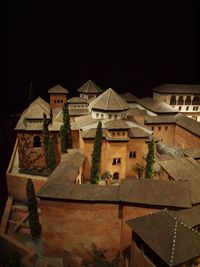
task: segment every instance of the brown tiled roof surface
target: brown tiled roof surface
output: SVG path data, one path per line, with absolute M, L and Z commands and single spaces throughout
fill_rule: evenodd
M 197 121 L 190 118 L 189 118 L 183 114 L 180 113 L 175 116 L 176 120 L 176 124 L 182 127 L 199 136 L 200 136 L 200 123 Z
M 183 152 L 186 156 L 194 158 L 200 158 L 200 147 L 189 147 L 191 148 L 187 148 L 183 150 Z
M 190 93 L 200 94 L 200 85 L 190 84 L 164 84 L 160 86 L 153 89 L 153 91 L 161 93 L 185 93 L 192 94 Z
M 70 104 L 74 103 L 77 104 L 75 103 L 80 104 L 87 104 L 87 100 L 85 98 L 81 97 L 74 97 L 70 98 L 66 101 Z
M 86 131 L 83 131 L 82 134 L 82 138 L 85 139 L 94 139 L 96 134 L 96 128 L 92 128 Z M 106 135 L 106 129 L 102 129 L 102 133 L 103 137 L 106 137 L 107 133 Z
M 104 124 L 107 129 L 111 130 L 114 129 L 112 130 L 117 129 L 127 129 L 131 128 L 129 126 L 124 120 L 120 119 L 115 119 L 117 120 L 111 120 L 107 122 Z
M 129 92 L 127 92 L 123 94 L 120 94 L 121 97 L 124 98 L 125 101 L 129 103 L 133 103 L 137 102 L 138 98 L 136 96 Z
M 81 116 L 89 114 L 89 112 L 87 108 L 79 108 L 81 109 L 75 108 L 77 109 L 73 108 L 74 109 L 70 108 L 69 109 L 69 115 L 72 116 L 79 116 L 80 115 Z
M 59 85 L 55 85 L 55 86 L 49 89 L 48 92 L 49 93 L 63 94 L 67 94 L 68 92 L 69 91 L 65 88 Z
M 200 203 L 200 180 L 199 178 L 196 178 L 192 179 L 188 182 L 190 183 L 191 197 L 192 204 L 195 204 Z
M 29 106 L 22 114 L 15 128 L 17 130 L 26 130 L 24 129 L 31 130 L 39 130 L 41 126 L 40 125 L 40 124 L 35 123 L 26 125 L 26 120 L 43 120 L 43 114 L 44 112 L 47 116 L 48 119 L 50 116 L 50 112 L 49 103 L 48 103 L 40 97 L 37 98 L 37 99 L 32 102 Z
M 95 99 L 90 103 L 90 107 L 93 109 L 101 110 L 114 111 L 120 111 L 127 110 L 130 108 L 129 106 L 124 99 L 117 94 L 113 89 L 110 88 L 107 90 Z
M 200 205 L 196 205 L 191 208 L 187 209 L 183 209 L 175 211 L 170 211 L 174 216 L 178 220 L 183 222 L 188 225 L 188 226 L 193 227 L 200 225 Z
M 145 108 L 153 112 L 158 113 L 173 113 L 175 114 L 179 112 L 174 108 L 167 104 L 162 102 L 149 97 L 145 97 L 145 98 L 140 99 L 136 102 Z
M 166 181 L 146 179 L 125 179 L 122 183 L 120 189 L 120 195 L 119 197 L 121 201 L 132 203 L 151 205 L 178 207 L 191 207 L 190 183 L 187 181 Z
M 136 107 L 137 108 L 130 108 L 127 113 L 128 116 L 132 116 L 136 115 L 147 116 L 147 111 L 143 109 L 140 109 Z
M 168 210 L 164 210 L 159 212 L 154 213 L 128 221 L 128 224 L 132 229 L 155 253 L 169 266 L 175 266 L 179 265 L 199 256 L 200 256 L 200 237 L 199 233 L 195 231 L 183 223 L 178 221 Z
M 143 179 L 136 180 L 134 179 L 126 179 L 118 186 L 103 186 L 88 184 L 84 184 L 78 185 L 72 183 L 75 176 L 69 179 L 68 178 L 68 172 L 64 172 L 64 175 L 57 178 L 52 179 L 43 186 L 37 195 L 40 197 L 51 198 L 56 198 L 72 200 L 93 201 L 108 201 L 123 202 L 137 204 L 152 205 L 168 207 L 172 207 L 187 208 L 191 207 L 190 183 L 187 181 L 172 182 L 170 181 L 162 181 Z M 67 182 L 67 181 L 71 181 L 71 184 Z
M 81 86 L 78 90 L 78 92 L 89 93 L 101 93 L 102 91 L 99 86 L 96 85 L 93 81 L 89 80 L 86 82 L 86 83 Z
M 149 134 L 140 128 L 138 127 L 132 127 L 131 129 L 130 127 L 129 133 L 129 137 L 132 138 L 145 138 L 150 136 L 150 134 Z
M 196 161 L 191 158 L 186 157 L 182 157 L 182 158 L 173 159 L 164 161 L 160 161 L 159 163 L 164 170 L 175 180 L 189 180 L 195 178 L 199 178 L 200 180 L 200 166 Z

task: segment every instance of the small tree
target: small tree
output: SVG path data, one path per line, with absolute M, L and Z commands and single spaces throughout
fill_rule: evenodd
M 36 237 L 40 236 L 41 232 L 41 225 L 39 221 L 39 217 L 38 212 L 37 202 L 35 194 L 35 192 L 32 180 L 30 179 L 28 179 L 26 187 L 27 203 L 29 215 L 29 222 L 31 234 L 32 237 Z
M 69 113 L 67 103 L 65 102 L 63 106 L 63 124 L 60 129 L 61 145 L 61 151 L 62 153 L 66 152 L 66 149 L 71 148 L 72 148 L 72 142 L 71 129 Z
M 95 184 L 99 180 L 100 172 L 101 153 L 102 141 L 102 124 L 100 120 L 97 127 L 95 138 L 94 141 L 94 146 L 92 156 L 92 162 L 91 173 L 91 177 L 90 179 L 91 183 Z
M 48 124 L 47 116 L 44 112 L 43 115 L 43 135 L 44 141 L 45 157 L 46 163 L 48 166 L 48 149 L 49 139 Z
M 146 159 L 145 177 L 145 178 L 149 178 L 152 179 L 154 175 L 154 168 L 155 158 L 154 160 L 155 156 L 154 154 L 155 152 L 154 153 L 155 147 L 153 138 L 150 143 L 148 145 L 148 151 Z
M 47 166 L 52 170 L 54 170 L 55 169 L 57 164 L 56 163 L 56 157 L 54 147 L 53 137 L 51 137 L 49 138 L 48 147 L 47 162 Z

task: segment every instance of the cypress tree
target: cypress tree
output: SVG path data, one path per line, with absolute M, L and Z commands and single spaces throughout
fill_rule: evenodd
M 32 181 L 33 180 L 29 179 L 27 181 L 26 187 L 27 203 L 29 215 L 29 222 L 31 234 L 32 237 L 36 237 L 40 236 L 41 232 L 41 225 L 39 221 L 39 217 L 38 212 L 37 202 L 35 194 L 34 186 Z
M 149 178 L 152 179 L 154 175 L 154 165 L 155 161 L 154 157 L 155 159 L 154 150 L 154 140 L 152 139 L 150 143 L 148 145 L 148 151 L 146 159 L 145 177 L 145 178 Z
M 61 145 L 61 149 L 62 153 L 66 152 L 66 149 L 71 148 L 72 148 L 72 142 L 71 129 L 69 113 L 67 103 L 65 102 L 63 106 L 63 124 L 60 129 Z
M 48 166 L 48 149 L 49 139 L 48 124 L 47 116 L 44 112 L 43 115 L 43 137 L 44 141 L 45 157 L 46 163 Z
M 47 166 L 53 171 L 56 167 L 57 163 L 56 165 L 56 157 L 54 147 L 53 137 L 51 137 L 49 138 L 48 147 L 47 162 Z
M 99 180 L 100 174 L 100 169 L 101 155 L 102 137 L 102 124 L 100 120 L 97 127 L 95 138 L 94 141 L 94 146 L 92 156 L 92 162 L 91 173 L 91 177 L 90 179 L 91 183 L 95 184 Z

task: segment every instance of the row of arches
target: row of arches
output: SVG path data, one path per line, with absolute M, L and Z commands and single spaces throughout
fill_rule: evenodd
M 172 97 L 171 95 L 170 101 L 170 105 L 192 105 L 193 101 L 195 101 L 195 97 L 193 96 L 182 96 L 184 95 L 177 96 L 173 95 Z

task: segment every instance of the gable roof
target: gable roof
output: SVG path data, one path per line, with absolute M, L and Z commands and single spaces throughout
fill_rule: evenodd
M 86 93 L 90 94 L 88 93 L 99 93 L 103 92 L 100 88 L 100 87 L 96 85 L 93 81 L 89 80 L 81 86 L 78 90 L 78 92 Z
M 144 97 L 146 98 L 139 99 L 137 102 L 138 104 L 151 111 L 155 113 L 161 114 L 164 113 L 173 113 L 175 114 L 179 112 L 176 109 L 169 105 L 165 103 L 154 99 L 150 97 Z
M 196 94 L 200 94 L 200 85 L 194 84 L 163 84 L 153 89 L 154 92 L 163 93 L 173 93 L 171 94 L 180 93 L 190 94 L 192 93 Z
M 93 109 L 101 110 L 106 111 L 120 111 L 127 110 L 130 108 L 129 106 L 124 99 L 117 94 L 113 89 L 110 88 L 107 90 L 95 99 L 90 103 L 90 107 Z
M 183 157 L 181 158 L 173 159 L 169 160 L 161 161 L 159 163 L 164 170 L 175 180 L 189 180 L 195 178 L 199 178 L 200 180 L 200 166 L 196 161 L 191 158 L 187 157 Z
M 174 266 L 188 261 L 199 256 L 200 254 L 200 237 L 199 233 L 195 231 L 182 222 L 178 221 L 173 215 L 173 214 L 166 210 L 164 210 L 134 219 L 127 222 L 132 229 L 152 250 L 169 266 Z

